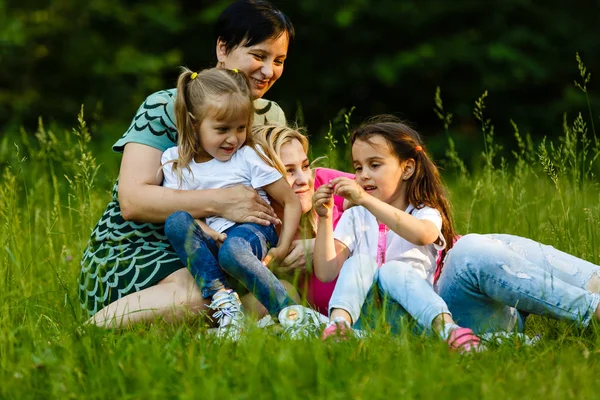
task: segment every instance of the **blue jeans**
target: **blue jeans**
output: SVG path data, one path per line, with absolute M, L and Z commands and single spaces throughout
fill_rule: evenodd
M 165 223 L 165 233 L 181 260 L 190 270 L 200 288 L 203 298 L 209 298 L 219 290 L 232 288 L 227 279 L 227 274 L 239 281 L 264 305 L 271 315 L 276 316 L 280 310 L 295 303 L 288 295 L 284 287 L 270 270 L 261 261 L 267 253 L 269 248 L 276 246 L 278 241 L 277 233 L 272 225 L 266 226 L 251 223 L 237 224 L 224 231 L 228 236 L 219 249 L 215 243 L 195 222 L 192 216 L 188 212 L 178 211 L 169 216 Z
M 340 272 L 337 283 L 329 304 L 329 311 L 333 308 L 339 308 L 348 312 L 357 327 L 363 327 L 364 323 L 360 319 L 372 317 L 372 313 L 377 312 L 373 306 L 373 296 L 377 295 L 385 301 L 386 317 L 393 326 L 402 317 L 409 316 L 415 320 L 421 330 L 430 331 L 433 319 L 441 313 L 450 313 L 445 303 L 410 264 L 398 261 L 385 262 L 379 269 L 375 260 L 367 256 L 361 255 L 355 255 L 346 260 Z
M 469 234 L 460 239 L 446 257 L 443 270 L 437 285 L 438 292 L 447 304 L 458 324 L 468 327 L 479 333 L 516 329 L 520 331 L 524 330 L 524 318 L 530 313 L 576 322 L 582 326 L 587 326 L 600 302 L 600 296 L 586 289 L 591 279 L 600 277 L 600 267 L 586 261 L 526 238 L 499 234 L 487 235 Z

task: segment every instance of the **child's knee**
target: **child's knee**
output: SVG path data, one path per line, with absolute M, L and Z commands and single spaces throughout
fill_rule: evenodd
M 362 254 L 358 254 L 350 257 L 344 262 L 343 266 L 346 270 L 355 269 L 362 271 L 377 271 L 377 263 L 371 257 Z
M 166 219 L 164 228 L 165 234 L 169 239 L 178 237 L 182 235 L 187 235 L 190 224 L 194 223 L 193 217 L 188 213 L 184 211 L 177 211 L 172 214 Z
M 590 292 L 600 294 L 600 275 L 596 271 L 588 281 L 585 288 Z
M 238 266 L 243 266 L 247 262 L 246 257 L 251 257 L 256 258 L 250 250 L 247 241 L 239 237 L 228 237 L 221 246 L 218 253 L 218 260 L 219 264 L 223 269 L 228 270 L 233 267 Z
M 410 264 L 404 262 L 392 261 L 382 265 L 378 270 L 377 279 L 380 287 L 382 282 L 387 282 L 395 284 L 401 284 L 409 281 L 418 279 L 422 280 L 426 277 L 421 276 Z

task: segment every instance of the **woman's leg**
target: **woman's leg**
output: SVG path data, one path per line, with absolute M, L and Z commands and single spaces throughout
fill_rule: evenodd
M 169 322 L 176 322 L 184 320 L 188 316 L 196 316 L 206 308 L 207 303 L 202 297 L 195 280 L 187 269 L 183 268 L 174 272 L 153 286 L 123 297 L 102 309 L 89 319 L 87 323 L 107 328 L 123 328 L 142 322 L 151 322 L 159 318 Z
M 555 279 L 545 270 L 534 264 L 512 249 L 504 242 L 489 236 L 470 234 L 459 240 L 448 254 L 444 263 L 444 268 L 438 283 L 438 293 L 445 300 L 457 323 L 479 332 L 502 330 L 512 330 L 517 319 L 511 307 L 530 313 L 574 321 L 586 327 L 597 310 L 600 302 L 600 296 L 570 284 L 560 279 Z
M 330 320 L 339 317 L 343 318 L 351 325 L 356 323 L 359 318 L 368 293 L 373 284 L 375 275 L 377 271 L 377 263 L 369 257 L 364 255 L 356 255 L 347 259 L 341 270 L 334 290 L 329 303 L 329 308 Z
M 422 329 L 427 330 L 433 329 L 438 334 L 444 323 L 452 323 L 451 315 L 447 305 L 444 301 L 410 264 L 398 261 L 392 261 L 382 265 L 377 274 L 377 282 L 382 295 L 391 299 L 398 303 L 418 324 Z M 435 326 L 431 326 L 436 320 Z
M 210 298 L 216 293 L 231 288 L 224 272 L 217 262 L 216 258 L 218 253 L 218 249 L 215 243 L 200 227 L 189 213 L 182 211 L 177 211 L 169 216 L 165 223 L 165 234 L 184 265 L 189 268 L 201 291 L 203 298 Z
M 564 252 L 558 250 L 551 246 L 542 244 L 527 238 L 512 235 L 502 234 L 492 234 L 487 236 L 499 240 L 505 243 L 507 247 L 542 269 L 552 278 L 560 279 L 567 283 L 596 293 L 600 293 L 600 266 L 594 264 Z
M 267 227 L 255 224 L 246 223 L 234 226 L 226 231 L 227 238 L 219 250 L 218 259 L 221 268 L 230 275 L 241 282 L 266 308 L 273 317 L 277 317 L 279 312 L 284 308 L 297 303 L 287 294 L 284 287 L 275 276 L 261 261 L 267 253 L 269 248 L 277 245 L 277 235 L 273 226 Z

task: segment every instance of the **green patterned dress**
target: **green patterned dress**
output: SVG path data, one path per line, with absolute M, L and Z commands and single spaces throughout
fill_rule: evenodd
M 79 283 L 79 295 L 82 308 L 91 316 L 107 305 L 122 297 L 149 287 L 176 271 L 184 267 L 164 235 L 163 224 L 125 221 L 122 216 L 118 198 L 118 178 L 112 189 L 112 199 L 93 231 L 82 259 Z M 128 130 L 113 146 L 113 151 L 122 152 L 127 143 L 141 143 L 163 151 L 170 147 L 176 145 L 177 137 L 174 114 L 175 89 L 159 91 L 149 96 L 138 110 Z M 270 123 L 285 124 L 285 115 L 277 104 L 267 100 L 259 99 L 254 102 L 255 108 L 254 125 Z

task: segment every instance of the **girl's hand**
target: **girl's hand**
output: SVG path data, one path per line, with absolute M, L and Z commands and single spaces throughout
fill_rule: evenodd
M 334 194 L 342 197 L 348 201 L 348 206 L 350 207 L 360 205 L 362 201 L 367 194 L 361 186 L 355 181 L 344 177 L 333 179 L 331 183 L 334 189 Z M 346 202 L 343 203 L 346 205 Z
M 271 270 L 278 268 L 281 263 L 285 258 L 287 254 L 287 249 L 284 249 L 278 246 L 279 247 L 274 247 L 269 250 L 267 254 L 261 262 Z
M 344 199 L 343 202 L 342 206 L 342 210 L 345 211 L 352 207 L 351 203 L 346 199 Z
M 196 222 L 200 227 L 204 233 L 205 233 L 214 240 L 217 246 L 220 247 L 224 241 L 227 237 L 228 236 L 224 233 L 220 233 L 214 230 L 207 225 L 203 220 L 199 219 L 195 219 Z
M 330 184 L 326 184 L 320 186 L 313 195 L 313 207 L 315 211 L 319 217 L 331 217 L 334 204 L 333 197 L 333 186 Z

